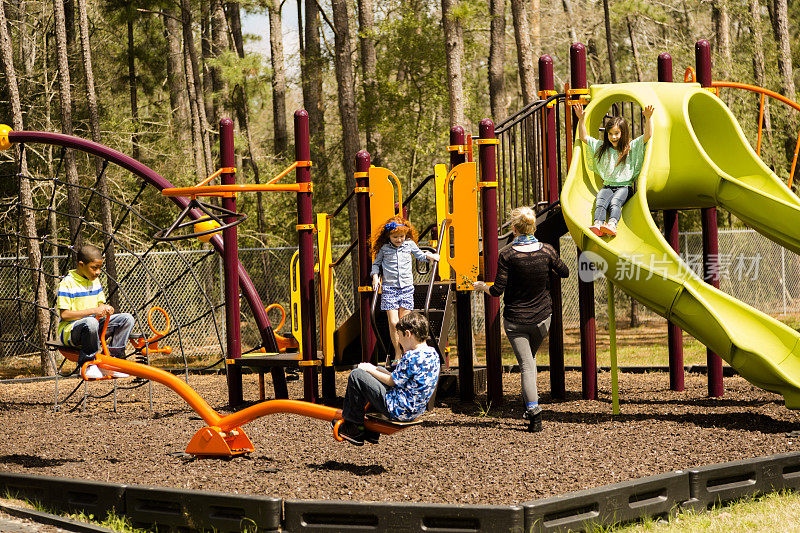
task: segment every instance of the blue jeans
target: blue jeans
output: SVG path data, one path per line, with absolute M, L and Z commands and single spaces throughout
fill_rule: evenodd
M 366 403 L 370 404 L 371 409 L 389 416 L 385 399 L 388 387 L 382 383 L 368 372 L 364 370 L 356 368 L 349 375 L 342 412 L 344 420 L 360 425 L 364 423 Z
M 633 194 L 633 188 L 629 186 L 604 186 L 598 193 L 596 200 L 594 214 L 594 221 L 606 222 L 607 214 L 609 219 L 620 220 L 621 216 L 622 207 Z
M 79 359 L 81 363 L 95 358 L 95 354 L 102 349 L 99 337 L 105 318 L 97 319 L 94 315 L 75 321 L 71 329 L 68 344 L 80 348 Z M 109 350 L 115 350 L 110 355 L 115 356 L 124 355 L 124 350 L 132 329 L 135 323 L 134 317 L 128 313 L 111 314 L 105 338 L 110 339 Z

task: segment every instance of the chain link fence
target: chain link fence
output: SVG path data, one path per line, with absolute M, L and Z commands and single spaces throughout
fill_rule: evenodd
M 143 255 L 118 253 L 120 311 L 132 312 L 137 318 L 137 330 L 148 336 L 147 311 L 155 305 L 168 311 L 171 321 L 171 330 L 164 343 L 173 347 L 173 352 L 184 357 L 221 357 L 225 350 L 225 316 L 221 258 L 210 250 L 173 251 L 151 251 Z M 721 290 L 768 314 L 787 315 L 800 313 L 800 257 L 773 243 L 753 230 L 720 230 L 719 235 L 719 273 Z M 24 257 L 0 258 L 0 357 L 38 355 L 34 323 L 34 279 Z M 239 250 L 239 257 L 253 281 L 265 305 L 278 302 L 289 314 L 291 289 L 290 266 L 296 247 L 277 248 L 248 248 Z M 567 235 L 561 241 L 561 256 L 570 269 L 570 277 L 562 281 L 564 326 L 575 329 L 579 324 L 576 246 Z M 336 327 L 340 326 L 354 311 L 350 254 L 335 268 L 336 282 L 335 291 Z M 681 257 L 698 275 L 702 276 L 702 236 L 699 231 L 680 234 Z M 248 306 L 243 299 L 241 303 L 243 352 L 259 348 L 260 337 Z M 599 327 L 607 323 L 605 280 L 595 283 L 596 313 Z M 50 302 L 55 303 L 54 289 L 58 276 L 51 274 L 64 257 L 46 257 L 42 268 L 48 273 Z M 474 331 L 479 334 L 484 330 L 483 299 L 477 296 L 472 298 Z M 638 306 L 639 319 L 652 319 L 658 316 L 642 306 Z M 274 327 L 279 326 L 280 312 L 272 311 L 269 316 Z M 626 297 L 621 293 L 620 317 L 627 314 Z M 288 317 L 279 334 L 291 334 L 291 322 Z M 334 246 L 334 258 L 344 252 L 347 246 Z M 418 283 L 426 281 L 430 275 L 416 273 Z M 55 311 L 51 310 L 53 330 L 57 321 Z M 164 323 L 155 315 L 156 326 L 161 329 Z

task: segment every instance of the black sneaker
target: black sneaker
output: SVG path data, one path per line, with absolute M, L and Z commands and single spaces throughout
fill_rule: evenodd
M 379 444 L 380 433 L 371 430 L 365 429 L 363 434 L 364 436 L 364 440 L 372 444 Z
M 525 420 L 531 420 L 533 416 L 537 413 L 541 413 L 541 409 L 542 410 L 540 405 L 535 405 L 535 406 L 528 409 L 523 413 L 522 418 Z
M 339 426 L 338 433 L 339 437 L 353 445 L 359 446 L 363 446 L 365 437 L 364 430 L 355 424 L 346 420 Z M 330 423 L 332 430 L 338 420 L 334 420 Z
M 529 415 L 529 421 L 528 432 L 538 432 L 542 431 L 542 414 L 541 410 L 536 412 Z

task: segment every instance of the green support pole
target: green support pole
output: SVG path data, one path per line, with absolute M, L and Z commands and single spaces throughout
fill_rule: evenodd
M 614 416 L 620 414 L 619 399 L 617 353 L 616 348 L 615 315 L 614 286 L 610 279 L 606 278 L 608 301 L 608 324 L 610 344 L 609 348 L 610 352 L 611 376 L 612 390 L 612 412 Z

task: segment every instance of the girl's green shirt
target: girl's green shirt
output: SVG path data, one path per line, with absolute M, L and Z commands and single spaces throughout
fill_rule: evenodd
M 629 186 L 636 180 L 641 170 L 644 158 L 646 144 L 643 140 L 643 136 L 639 136 L 630 143 L 630 150 L 624 162 L 618 165 L 619 152 L 612 147 L 605 151 L 601 160 L 597 160 L 596 155 L 602 145 L 602 141 L 587 135 L 586 139 L 587 153 L 587 162 L 589 170 L 599 174 L 603 181 L 603 185 L 616 186 Z

